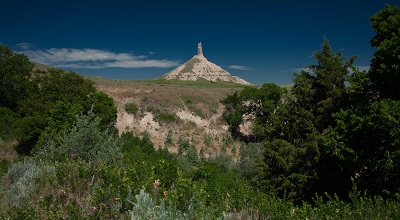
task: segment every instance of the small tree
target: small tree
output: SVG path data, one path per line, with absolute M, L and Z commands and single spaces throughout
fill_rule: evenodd
M 299 74 L 294 74 L 294 87 L 292 91 L 297 99 L 297 104 L 303 108 L 313 113 L 317 120 L 316 122 L 317 127 L 320 132 L 333 123 L 332 113 L 336 112 L 347 104 L 347 96 L 345 83 L 351 69 L 354 69 L 353 63 L 357 57 L 352 57 L 347 60 L 345 60 L 341 50 L 335 54 L 331 49 L 328 38 L 324 38 L 321 50 L 314 53 L 313 56 L 316 58 L 317 64 L 308 66 L 309 71 L 303 71 Z

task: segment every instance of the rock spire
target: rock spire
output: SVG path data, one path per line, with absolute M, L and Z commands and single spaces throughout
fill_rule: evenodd
M 173 79 L 185 81 L 196 81 L 201 78 L 206 80 L 215 82 L 218 81 L 223 81 L 236 83 L 241 84 L 250 85 L 250 83 L 236 76 L 232 76 L 230 73 L 223 69 L 219 66 L 209 61 L 204 57 L 202 48 L 202 44 L 200 41 L 198 44 L 198 49 L 197 53 L 194 57 L 170 72 L 166 73 L 163 77 L 168 80 L 173 80 Z
M 204 57 L 202 49 L 202 44 L 200 41 L 198 44 L 198 49 L 197 56 L 199 56 Z

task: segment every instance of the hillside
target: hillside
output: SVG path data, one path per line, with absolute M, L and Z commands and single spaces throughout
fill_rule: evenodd
M 177 152 L 179 145 L 182 141 L 188 141 L 196 146 L 197 150 L 204 149 L 205 156 L 215 155 L 220 152 L 222 147 L 229 153 L 235 148 L 234 152 L 239 147 L 239 143 L 235 143 L 230 136 L 227 125 L 222 121 L 222 114 L 224 110 L 224 106 L 219 101 L 236 90 L 240 90 L 245 87 L 239 84 L 224 82 L 211 82 L 203 80 L 192 82 L 159 79 L 127 81 L 106 79 L 98 77 L 93 77 L 92 80 L 97 88 L 112 97 L 118 110 L 117 127 L 120 133 L 127 131 L 131 131 L 135 134 L 142 134 L 145 130 L 149 133 L 156 148 L 167 145 L 169 152 Z M 125 109 L 126 103 L 132 103 L 139 108 L 136 114 L 130 114 Z

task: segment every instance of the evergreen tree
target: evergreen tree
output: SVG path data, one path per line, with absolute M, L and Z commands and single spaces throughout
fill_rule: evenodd
M 400 8 L 397 6 L 386 5 L 386 7 L 374 15 L 370 18 L 372 28 L 373 28 L 376 34 L 371 41 L 371 46 L 376 47 L 376 51 L 374 52 L 374 56 L 371 62 L 371 67 L 369 73 L 369 77 L 371 81 L 372 90 L 375 92 L 375 98 L 381 98 L 379 99 L 389 98 L 397 100 L 400 100 L 400 25 Z
M 312 112 L 315 116 L 318 130 L 321 132 L 326 128 L 333 123 L 332 113 L 336 112 L 347 104 L 348 100 L 345 83 L 351 69 L 354 69 L 353 63 L 357 57 L 353 57 L 347 60 L 344 57 L 341 50 L 336 54 L 332 51 L 327 38 L 324 39 L 321 50 L 314 53 L 313 56 L 316 58 L 317 64 L 308 66 L 309 71 L 307 72 L 303 70 L 300 74 L 295 74 L 293 92 L 297 99 L 300 106 Z

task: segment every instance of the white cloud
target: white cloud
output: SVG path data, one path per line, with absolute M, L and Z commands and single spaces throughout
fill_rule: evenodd
M 228 68 L 239 70 L 244 70 L 249 71 L 254 69 L 245 66 L 235 65 L 231 65 L 227 67 L 230 67 Z
M 23 43 L 17 45 L 23 50 L 18 52 L 26 54 L 32 61 L 52 66 L 64 68 L 73 68 L 98 69 L 110 67 L 131 68 L 156 67 L 161 68 L 167 68 L 177 66 L 179 63 L 175 61 L 163 59 L 164 60 L 145 59 L 148 57 L 141 55 L 134 55 L 131 53 L 117 53 L 104 50 L 92 49 L 88 48 L 84 49 L 64 48 L 54 48 L 43 50 L 31 50 L 29 44 Z
M 24 50 L 26 50 L 32 47 L 33 45 L 32 44 L 23 42 L 24 43 L 21 43 L 17 44 L 18 47 Z
M 359 71 L 365 71 L 363 70 L 368 71 L 370 68 L 370 66 L 355 66 L 357 67 Z

